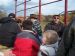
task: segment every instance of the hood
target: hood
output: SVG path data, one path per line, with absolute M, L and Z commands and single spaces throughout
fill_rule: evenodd
M 44 48 L 48 48 L 53 47 L 56 51 L 58 48 L 58 42 L 55 43 L 50 45 L 41 45 L 44 47 L 40 47 L 41 49 Z
M 51 47 L 58 48 L 58 42 L 55 43 L 50 45 L 46 45 L 47 47 Z
M 14 20 L 9 17 L 5 17 L 1 19 L 0 18 L 0 23 L 6 23 L 11 21 L 14 22 L 16 20 Z

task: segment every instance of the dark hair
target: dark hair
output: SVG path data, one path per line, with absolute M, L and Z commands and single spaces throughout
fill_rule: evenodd
M 61 16 L 59 15 L 52 15 L 55 16 Z
M 36 14 L 30 14 L 30 20 L 32 18 L 37 19 Z
M 8 16 L 8 17 L 15 18 L 15 14 L 14 13 L 10 13 Z
M 53 15 L 53 19 L 57 18 L 56 17 L 56 16 L 59 17 L 61 16 L 59 15 Z M 58 17 L 58 19 L 59 19 L 59 18 Z
M 21 23 L 21 20 L 19 19 L 16 20 L 17 23 Z
M 23 29 L 26 30 L 32 30 L 32 26 L 33 24 L 31 20 L 24 20 L 22 24 Z

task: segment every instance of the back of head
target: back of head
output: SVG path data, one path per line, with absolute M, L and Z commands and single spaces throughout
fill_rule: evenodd
M 23 29 L 26 30 L 32 30 L 32 26 L 33 24 L 31 20 L 25 20 L 22 24 Z
M 11 21 L 12 20 L 8 17 L 4 17 L 0 19 L 0 23 L 6 23 Z
M 15 18 L 15 14 L 14 13 L 10 13 L 8 16 L 8 17 L 13 18 Z
M 46 44 L 52 44 L 56 43 L 59 37 L 56 31 L 52 30 L 48 30 L 44 32 L 44 34 L 46 38 Z
M 21 23 L 23 22 L 19 19 L 17 19 L 16 21 L 17 23 Z

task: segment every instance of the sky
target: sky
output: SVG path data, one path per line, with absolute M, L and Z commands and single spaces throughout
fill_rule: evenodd
M 63 10 L 64 12 L 64 0 L 62 0 L 62 1 L 54 3 L 48 5 L 42 6 L 42 14 L 45 15 L 49 15 L 58 14 L 62 12 Z M 8 14 L 14 12 L 15 8 L 15 7 L 14 3 L 15 4 L 14 0 L 0 0 L 0 7 L 3 8 L 4 8 L 4 9 Z M 29 2 L 27 2 L 27 8 L 28 8 L 38 5 L 39 1 L 40 0 L 32 0 Z M 75 0 L 68 0 L 68 10 L 75 10 L 74 4 L 75 6 Z M 26 12 L 27 16 L 28 16 L 33 13 L 38 13 L 38 8 L 33 8 L 35 9 L 31 9 L 27 10 L 27 14 Z M 42 4 L 55 1 L 57 0 L 41 0 L 42 2 Z M 24 5 L 21 5 L 17 7 L 17 11 L 22 10 L 24 9 Z M 17 13 L 18 16 L 23 16 L 24 15 L 24 11 Z M 17 1 L 19 5 L 21 3 L 25 1 L 23 0 L 18 0 L 19 1 Z

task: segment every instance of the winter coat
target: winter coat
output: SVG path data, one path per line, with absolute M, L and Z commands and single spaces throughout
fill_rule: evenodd
M 39 47 L 40 45 L 38 44 L 40 44 L 38 40 L 33 33 L 34 32 L 24 31 L 18 34 L 12 51 L 16 56 L 37 56 L 38 55 Z
M 45 26 L 44 31 L 50 30 L 54 30 L 58 33 L 59 37 L 61 37 L 63 33 L 64 29 L 64 26 L 60 21 L 57 25 L 56 23 L 52 21 L 52 22 L 49 23 Z
M 13 47 L 13 44 L 15 40 L 16 35 L 21 31 L 17 23 L 12 19 L 8 17 L 3 17 L 5 18 L 0 19 L 0 45 L 6 46 L 9 47 Z
M 59 46 L 57 53 L 57 55 L 55 56 L 75 56 L 75 17 L 74 17 L 70 24 L 67 26 L 62 37 L 62 39 Z
M 33 30 L 36 31 L 39 36 L 42 36 L 42 31 L 41 26 L 38 20 L 34 19 L 33 24 Z
M 40 46 L 40 50 L 38 56 L 55 56 L 56 54 L 56 52 L 58 48 L 58 42 L 54 43 L 56 44 L 46 45 L 42 45 Z

